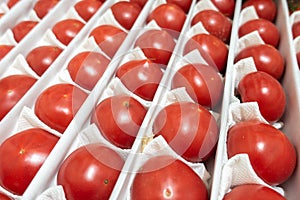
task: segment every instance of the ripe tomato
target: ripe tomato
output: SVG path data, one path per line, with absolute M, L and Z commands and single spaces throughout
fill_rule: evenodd
M 90 37 L 93 36 L 96 42 L 103 52 L 109 56 L 111 58 L 113 57 L 125 39 L 127 35 L 127 33 L 120 29 L 112 25 L 107 25 L 101 25 L 93 29 L 91 33 L 90 32 Z
M 104 137 L 113 144 L 121 148 L 130 149 L 134 141 L 146 114 L 147 110 L 142 104 L 133 98 L 129 96 L 125 95 L 118 95 L 116 96 L 112 96 L 105 99 L 97 105 L 92 116 L 91 123 L 95 123 Z
M 142 9 L 144 6 L 147 2 L 147 0 L 129 0 L 129 2 L 135 3 L 138 4 Z
M 218 10 L 226 16 L 230 18 L 234 18 L 233 17 L 235 6 L 235 0 L 211 0 L 211 1 L 218 9 Z
M 8 8 L 10 9 L 21 0 L 8 0 L 7 3 Z
M 193 200 L 195 199 L 208 200 L 208 193 L 205 185 L 200 177 L 187 165 L 181 161 L 177 159 L 173 158 L 169 156 L 158 156 L 149 159 L 140 169 L 134 178 L 131 189 L 131 196 L 132 200 L 136 200 L 147 199 L 186 199 Z M 148 187 L 151 186 L 151 189 Z
M 32 180 L 39 169 L 42 165 L 57 142 L 59 138 L 52 134 L 45 131 L 45 130 L 37 128 L 32 128 L 19 132 L 12 136 L 8 138 L 1 144 L 0 149 L 0 185 L 9 191 L 13 193 L 18 195 L 22 195 Z
M 296 55 L 298 67 L 300 70 L 300 52 L 296 53 Z
M 82 17 L 85 21 L 89 21 L 89 20 L 97 11 L 102 5 L 102 3 L 101 1 L 91 0 L 80 0 L 82 1 L 78 1 L 74 6 L 75 9 L 81 18 Z
M 215 67 L 222 74 L 225 70 L 227 61 L 228 53 L 228 49 L 226 45 L 226 44 L 216 37 L 212 35 L 206 34 L 198 34 L 189 39 L 184 48 L 184 54 L 186 54 L 196 49 L 200 52 L 201 55 L 209 65 Z M 218 51 L 215 50 L 217 49 Z
M 193 99 L 193 100 L 201 105 L 209 108 L 214 107 L 219 103 L 222 97 L 224 85 L 220 76 L 214 68 L 210 66 L 202 64 L 187 64 L 178 70 L 175 74 L 172 80 L 172 89 L 181 87 L 185 87 L 188 93 Z
M 252 167 L 259 177 L 267 183 L 271 185 L 275 185 L 280 184 L 287 180 L 292 174 L 295 168 L 296 164 L 296 152 L 293 146 L 289 140 L 284 133 L 270 125 L 266 124 L 256 121 L 245 121 L 237 124 L 230 128 L 228 132 L 227 143 L 227 152 L 229 158 L 237 154 L 242 153 L 247 153 L 249 157 Z
M 65 45 L 68 45 L 72 40 L 80 31 L 83 27 L 84 25 L 85 24 L 80 21 L 76 19 L 65 19 L 56 23 L 52 28 L 52 30 L 54 34 L 59 41 Z
M 32 29 L 39 23 L 36 21 L 21 21 L 12 28 L 12 33 L 13 31 L 14 39 L 17 41 L 15 42 L 20 42 Z
M 3 200 L 12 200 L 14 199 L 10 197 L 3 193 L 0 193 L 0 199 Z
M 167 3 L 172 3 L 177 5 L 186 13 L 188 13 L 189 10 L 192 2 L 192 0 L 166 0 Z
M 264 118 L 270 122 L 278 121 L 283 114 L 285 110 L 286 102 L 286 98 L 285 93 L 280 83 L 275 79 L 271 76 L 264 72 L 258 71 L 254 72 L 248 74 L 242 78 L 238 85 L 238 91 L 240 95 L 243 102 L 252 102 L 256 101 L 258 104 L 261 113 Z
M 14 47 L 14 45 L 0 45 L 0 62 Z
M 240 185 L 235 187 L 228 193 L 224 196 L 223 200 L 241 200 L 239 199 L 248 200 L 286 200 L 283 196 L 274 190 L 270 188 L 263 185 L 257 184 L 243 184 L 245 185 Z
M 63 133 L 75 115 L 86 98 L 87 94 L 81 90 L 74 86 L 70 84 L 57 84 L 52 86 L 51 86 L 43 91 L 38 97 L 35 104 L 35 113 L 41 121 L 42 121 L 50 127 L 62 133 Z
M 116 75 L 127 88 L 135 94 L 146 100 L 150 101 L 153 100 L 156 91 L 161 79 L 163 75 L 163 73 L 159 65 L 150 61 L 149 59 L 145 59 L 143 60 L 136 60 L 130 61 L 126 63 L 119 67 L 116 73 Z
M 42 19 L 54 8 L 59 1 L 60 0 L 38 0 L 35 4 L 33 8 L 39 18 Z
M 5 116 L 14 106 L 24 95 L 31 87 L 36 81 L 36 79 L 30 76 L 26 75 L 12 75 L 1 79 L 0 82 L 0 103 L 1 101 L 0 108 L 0 122 Z
M 172 54 L 173 50 L 175 46 L 175 41 L 174 41 L 172 36 L 166 31 L 162 30 L 148 30 L 138 37 L 138 38 L 135 43 L 135 47 L 140 47 L 147 58 L 156 63 L 164 65 L 163 68 L 167 65 Z
M 262 44 L 258 44 L 260 45 L 255 45 L 245 48 L 241 51 L 239 52 L 235 58 L 235 62 L 248 57 L 253 57 L 255 64 L 257 70 L 265 72 L 269 74 L 278 80 L 281 78 L 284 71 L 285 66 L 285 62 L 283 57 L 279 51 L 274 47 L 270 45 Z
M 38 74 L 36 75 L 42 76 L 42 75 L 50 66 L 53 63 L 63 50 L 61 48 L 54 46 L 38 46 L 30 51 L 27 55 L 26 58 L 26 60 L 31 68 Z
M 260 18 L 263 18 L 270 21 L 274 21 L 277 13 L 277 7 L 274 1 L 272 0 L 248 0 L 243 3 L 242 8 L 243 9 L 249 6 L 254 6 L 255 9 L 257 13 Z
M 126 29 L 129 30 L 131 29 L 134 23 L 139 15 L 141 11 L 141 7 L 138 4 L 130 2 L 122 1 L 120 1 L 112 5 L 111 10 L 115 18 L 119 23 L 121 25 Z
M 201 22 L 206 30 L 211 34 L 215 36 L 224 42 L 227 43 L 229 42 L 231 33 L 232 23 L 227 17 L 220 12 L 213 10 L 203 10 L 198 13 L 193 17 L 192 22 L 191 21 L 192 26 L 200 22 Z
M 186 15 L 184 11 L 178 5 L 171 3 L 165 3 L 167 4 L 162 4 L 156 7 L 149 15 L 147 19 L 147 23 L 153 20 L 162 28 L 169 32 L 169 33 L 175 37 L 178 37 L 180 33 L 186 18 Z
M 259 34 L 265 43 L 271 45 L 275 47 L 277 47 L 280 39 L 280 34 L 278 28 L 271 22 L 265 19 L 261 18 L 257 19 L 251 20 L 245 23 L 239 28 L 238 33 L 239 37 L 241 37 L 245 35 L 254 31 L 258 31 Z
M 65 193 L 68 200 L 102 199 L 108 199 L 119 176 L 121 170 L 124 164 L 124 160 L 117 153 L 111 149 L 99 143 L 93 143 L 80 147 L 69 155 L 63 162 L 58 172 L 57 179 L 58 185 L 62 185 Z
M 218 127 L 216 122 L 214 118 L 210 112 L 206 109 L 200 105 L 196 103 L 186 102 L 177 102 L 169 105 L 162 109 L 159 113 L 155 119 L 153 126 L 153 132 L 155 136 L 162 135 L 168 143 L 177 153 L 187 160 L 193 162 L 201 162 L 206 160 L 212 155 L 216 145 L 218 138 Z
M 293 39 L 294 39 L 299 36 L 300 36 L 300 21 L 293 23 L 292 28 Z

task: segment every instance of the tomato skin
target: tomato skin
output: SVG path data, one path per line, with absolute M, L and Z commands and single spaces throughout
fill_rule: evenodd
M 300 52 L 296 53 L 296 55 L 298 67 L 300 70 Z
M 177 159 L 164 155 L 166 156 L 157 156 L 149 159 L 140 169 L 134 178 L 133 183 L 131 189 L 131 196 L 132 200 L 137 200 L 144 199 L 142 200 L 159 199 L 176 199 L 204 200 L 208 200 L 208 195 L 207 190 L 203 181 L 191 168 L 181 161 Z M 152 188 L 149 191 L 149 186 Z
M 254 6 L 255 9 L 259 17 L 259 18 L 263 18 L 270 21 L 274 21 L 277 14 L 277 7 L 274 1 L 272 0 L 247 0 L 247 1 L 243 3 L 242 8 L 243 9 L 249 6 Z
M 235 0 L 211 0 L 211 1 L 218 9 L 218 10 L 226 16 L 232 19 L 233 17 L 235 6 Z
M 251 20 L 245 23 L 239 28 L 238 33 L 239 37 L 241 37 L 249 33 L 254 31 L 258 31 L 259 34 L 263 40 L 266 44 L 269 44 L 275 47 L 277 47 L 280 39 L 280 34 L 278 28 L 271 22 L 265 19 L 261 18 L 257 19 Z
M 159 64 L 161 64 L 164 69 L 168 63 L 171 56 L 174 48 L 175 46 L 175 42 L 172 37 L 167 31 L 163 30 L 149 30 L 139 36 L 135 43 L 135 47 L 140 47 L 147 58 L 152 61 Z
M 27 55 L 26 58 L 26 60 L 31 68 L 35 71 L 37 75 L 42 76 L 43 74 L 51 65 L 61 53 L 63 51 L 61 48 L 54 46 L 38 46 L 30 51 Z
M 62 185 L 65 193 L 68 200 L 102 199 L 108 199 L 119 176 L 121 170 L 124 164 L 124 160 L 115 152 L 111 148 L 106 147 L 99 143 L 93 143 L 80 147 L 70 154 L 63 162 L 58 172 L 57 179 L 58 185 Z
M 90 37 L 94 37 L 96 42 L 101 49 L 106 54 L 111 58 L 113 57 L 125 39 L 127 35 L 124 31 L 112 25 L 101 25 L 92 30 L 91 34 L 90 32 Z
M 18 195 L 22 195 L 39 169 L 42 165 L 57 142 L 59 138 L 52 134 L 42 129 L 36 128 L 32 128 L 20 132 L 10 137 L 3 142 L 0 147 L 0 183 L 2 187 L 13 193 Z
M 67 46 L 80 31 L 83 27 L 84 25 L 85 24 L 80 21 L 76 19 L 65 19 L 56 23 L 52 28 L 52 30 L 57 39 L 63 44 Z
M 159 113 L 155 119 L 153 126 L 153 132 L 155 136 L 163 136 L 168 143 L 177 153 L 187 160 L 193 162 L 201 162 L 206 160 L 213 154 L 218 138 L 218 127 L 216 122 L 214 118 L 208 110 L 202 106 L 198 104 L 189 102 L 177 102 L 169 105 L 162 109 Z
M 87 22 L 98 10 L 102 5 L 103 3 L 101 1 L 91 0 L 82 0 L 78 2 L 73 6 L 79 15 L 81 17 Z
M 147 0 L 129 0 L 129 2 L 135 3 L 138 4 L 142 9 L 144 6 L 147 2 Z
M 191 21 L 192 26 L 200 22 L 201 22 L 206 30 L 211 34 L 215 36 L 221 40 L 226 43 L 228 43 L 230 39 L 232 24 L 231 20 L 230 20 L 224 15 L 221 12 L 213 10 L 204 10 L 199 12 L 193 17 L 192 22 Z
M 292 28 L 293 39 L 294 39 L 299 36 L 300 36 L 300 21 L 298 22 L 293 23 Z
M 189 10 L 192 2 L 192 0 L 167 0 L 167 3 L 171 3 L 175 4 L 181 8 L 185 13 L 188 13 Z
M 249 57 L 253 57 L 255 64 L 257 70 L 265 72 L 269 74 L 278 80 L 281 78 L 284 71 L 285 66 L 285 62 L 283 57 L 279 51 L 274 47 L 270 45 L 264 44 L 258 44 L 260 45 L 255 45 L 244 48 L 243 50 L 239 52 L 235 58 L 235 62 L 237 62 L 242 59 Z
M 222 74 L 225 70 L 227 61 L 228 53 L 228 49 L 226 45 L 226 44 L 216 37 L 212 35 L 204 34 L 198 34 L 189 39 L 184 48 L 184 55 L 196 49 L 200 52 L 201 55 L 209 65 L 215 67 Z M 218 49 L 218 51 L 215 50 Z
M 150 61 L 149 59 L 146 59 L 142 60 L 136 60 L 130 61 L 126 63 L 119 67 L 116 73 L 116 75 L 126 87 L 127 88 L 135 94 L 146 100 L 150 101 L 153 100 L 156 91 L 161 79 L 163 75 L 163 73 L 159 65 Z
M 15 42 L 20 42 L 32 29 L 39 23 L 36 21 L 21 21 L 21 22 L 15 25 L 12 29 L 13 35 L 14 33 L 14 39 L 17 41 Z
M 7 5 L 9 9 L 10 9 L 21 0 L 8 0 Z
M 227 153 L 229 158 L 237 154 L 242 153 L 247 153 L 249 157 L 252 167 L 259 177 L 267 183 L 271 185 L 277 185 L 282 183 L 288 179 L 292 174 L 295 168 L 296 164 L 296 153 L 295 149 L 292 144 L 286 136 L 286 135 L 279 130 L 268 124 L 266 124 L 256 121 L 247 121 L 243 122 L 240 122 L 230 128 L 228 132 L 227 143 Z
M 286 200 L 286 198 L 285 198 L 277 192 L 263 185 L 257 184 L 243 184 L 245 185 L 240 185 L 235 187 L 228 193 L 224 196 L 223 200 L 241 200 L 239 199 L 248 200 Z
M 12 200 L 14 199 L 10 197 L 3 193 L 0 193 L 0 199 L 3 200 Z
M 140 126 L 146 114 L 147 110 L 143 105 L 133 98 L 129 96 L 125 95 L 119 95 L 115 96 L 112 96 L 105 99 L 98 104 L 92 116 L 91 123 L 95 123 L 99 129 L 102 135 L 109 141 L 116 146 L 125 149 L 129 149 L 132 145 L 140 128 Z
M 141 11 L 141 7 L 138 4 L 130 2 L 122 1 L 121 1 L 112 5 L 111 9 L 115 18 L 125 29 L 130 30 L 139 15 Z
M 87 94 L 78 88 L 70 84 L 58 84 L 51 86 L 44 90 L 38 97 L 35 104 L 35 113 L 41 121 L 42 121 L 50 127 L 62 133 L 63 133 L 75 115 L 86 98 Z
M 0 62 L 14 47 L 14 45 L 0 45 Z
M 11 110 L 24 95 L 31 87 L 36 81 L 36 79 L 30 76 L 26 75 L 11 75 L 4 78 L 0 79 L 0 103 L 1 101 L 0 110 L 0 121 L 4 118 L 7 113 Z
M 35 4 L 33 8 L 39 18 L 42 19 L 56 6 L 59 1 L 60 0 L 38 0 Z

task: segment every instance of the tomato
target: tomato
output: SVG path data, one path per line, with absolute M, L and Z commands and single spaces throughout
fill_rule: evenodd
M 161 135 L 176 152 L 184 158 L 189 161 L 194 162 L 201 162 L 206 160 L 213 154 L 218 138 L 218 127 L 216 121 L 212 115 L 207 109 L 200 105 L 195 103 L 187 102 L 177 102 L 169 105 L 162 109 L 156 117 L 153 126 L 153 132 L 155 136 Z
M 0 19 L 6 14 L 4 13 L 0 13 Z
M 300 36 L 300 21 L 293 23 L 292 28 L 293 39 L 294 39 L 299 36 Z
M 35 4 L 33 8 L 39 18 L 42 19 L 54 8 L 59 1 L 60 0 L 38 0 Z
M 241 51 L 239 52 L 235 58 L 235 62 L 248 57 L 252 57 L 254 59 L 255 65 L 257 70 L 265 72 L 269 74 L 278 80 L 281 78 L 284 71 L 285 66 L 285 62 L 283 57 L 279 51 L 274 47 L 270 45 L 262 44 L 258 44 L 260 45 L 255 45 L 245 48 Z
M 270 188 L 263 185 L 257 184 L 243 184 L 245 185 L 240 185 L 235 187 L 228 193 L 224 196 L 223 200 L 241 200 L 239 199 L 248 200 L 286 200 L 283 196 L 274 190 Z
M 175 4 L 181 8 L 185 13 L 188 13 L 189 10 L 192 2 L 192 0 L 166 0 L 167 3 L 171 3 Z
M 11 110 L 24 95 L 31 87 L 36 81 L 36 79 L 28 75 L 11 75 L 6 77 L 5 77 L 0 80 L 0 103 L 1 101 L 0 108 L 0 121 L 4 118 L 7 113 Z
M 255 9 L 257 13 L 260 18 L 263 18 L 270 21 L 274 21 L 277 13 L 277 7 L 274 1 L 272 0 L 248 0 L 243 3 L 242 8 L 243 9 L 250 6 L 254 6 Z
M 300 70 L 300 52 L 296 53 L 296 55 L 298 67 Z
M 8 8 L 10 9 L 21 0 L 8 0 L 7 3 Z
M 17 41 L 15 42 L 20 42 L 32 29 L 39 23 L 36 21 L 21 21 L 12 28 L 12 33 L 13 31 L 14 39 Z
M 193 17 L 192 22 L 191 21 L 192 26 L 200 22 L 201 22 L 206 30 L 211 34 L 215 36 L 221 40 L 226 43 L 228 43 L 230 39 L 232 24 L 231 20 L 230 20 L 224 15 L 221 12 L 213 10 L 203 10 L 198 13 Z
M 85 24 L 80 21 L 76 19 L 65 19 L 56 23 L 52 28 L 52 30 L 54 34 L 59 41 L 65 45 L 68 45 L 73 39 L 80 31 L 83 27 L 84 25 Z
M 224 85 L 220 76 L 214 68 L 210 66 L 202 64 L 187 64 L 178 70 L 175 74 L 172 80 L 172 89 L 182 87 L 186 87 L 187 93 L 191 96 L 193 100 L 201 105 L 209 108 L 214 107 L 219 104 L 222 97 Z
M 89 21 L 89 20 L 97 11 L 102 5 L 102 3 L 101 1 L 91 0 L 80 0 L 82 1 L 78 1 L 74 6 L 75 9 L 81 18 L 82 17 L 85 21 Z
M 101 25 L 94 28 L 90 34 L 90 38 L 91 37 L 93 36 L 96 42 L 103 52 L 111 58 L 113 57 L 125 39 L 127 35 L 127 33 L 120 29 L 112 25 Z
M 244 122 L 240 122 L 230 128 L 228 132 L 227 143 L 227 149 L 228 157 L 230 158 L 235 155 L 240 153 L 244 153 L 248 154 L 252 167 L 259 177 L 267 183 L 271 185 L 275 185 L 280 184 L 287 180 L 292 174 L 295 168 L 296 164 L 296 152 L 293 146 L 289 140 L 284 133 L 270 125 L 266 124 L 256 121 L 246 121 Z
M 186 18 L 186 15 L 184 11 L 178 5 L 171 3 L 165 3 L 167 4 L 162 4 L 156 7 L 149 15 L 147 19 L 147 23 L 148 23 L 153 20 L 162 28 L 169 32 L 169 33 L 175 37 L 177 37 L 180 33 Z
M 172 54 L 173 50 L 175 46 L 175 41 L 174 41 L 172 36 L 166 31 L 162 30 L 156 30 L 152 29 L 154 30 L 148 30 L 138 37 L 135 43 L 135 47 L 137 47 L 141 48 L 145 56 L 152 61 L 156 63 L 164 65 L 163 68 L 167 65 Z
M 45 89 L 38 97 L 35 103 L 35 113 L 41 121 L 42 121 L 50 127 L 62 133 L 63 133 L 75 115 L 86 98 L 87 94 L 81 90 L 74 86 L 70 84 L 57 84 Z
M 235 6 L 235 0 L 211 0 L 211 1 L 218 9 L 218 10 L 226 16 L 230 18 L 234 18 L 233 17 Z
M 283 114 L 285 110 L 286 102 L 286 98 L 284 90 L 279 82 L 271 76 L 264 72 L 259 71 L 257 72 L 250 73 L 243 77 L 243 79 L 239 82 L 238 87 L 238 91 L 240 95 L 243 102 L 257 102 L 261 113 L 264 118 L 270 122 L 278 121 Z
M 161 79 L 163 75 L 163 73 L 159 65 L 150 61 L 149 59 L 145 59 L 143 60 L 133 60 L 126 63 L 119 67 L 116 73 L 116 75 L 127 88 L 135 94 L 146 100 L 150 100 L 149 101 L 153 100 L 156 91 Z
M 0 45 L 0 62 L 14 47 L 14 45 Z
M 26 58 L 26 60 L 31 68 L 35 71 L 37 75 L 42 76 L 42 75 L 50 66 L 53 63 L 63 50 L 61 48 L 54 46 L 38 46 L 30 51 L 27 55 Z
M 54 135 L 45 131 L 45 130 L 37 128 L 32 128 L 17 133 L 14 135 L 8 138 L 1 144 L 0 149 L 0 185 L 7 190 L 13 193 L 18 195 L 22 195 L 34 177 L 35 175 L 46 159 L 57 142 L 59 138 Z
M 170 156 L 156 156 L 146 161 L 135 176 L 133 181 L 132 186 L 130 191 L 132 200 L 149 199 L 186 199 L 193 200 L 195 199 L 208 200 L 208 193 L 204 183 L 200 177 L 187 165 L 181 161 Z M 151 186 L 151 189 L 148 187 Z
M 71 153 L 63 162 L 58 172 L 57 179 L 58 185 L 62 185 L 65 193 L 68 200 L 102 199 L 108 199 L 119 176 L 121 170 L 124 164 L 124 160 L 117 153 L 111 149 L 99 143 L 93 143 L 80 147 Z
M 200 52 L 201 55 L 209 65 L 215 67 L 219 72 L 223 73 L 225 70 L 227 61 L 228 51 L 226 44 L 216 37 L 212 35 L 206 34 L 202 34 L 202 33 L 196 35 L 189 39 L 184 48 L 184 54 L 188 54 L 190 52 L 196 49 Z M 218 51 L 215 50 L 217 49 Z
M 10 197 L 3 193 L 0 193 L 0 199 L 3 200 L 12 200 L 14 199 Z
M 130 2 L 122 1 L 120 1 L 112 5 L 111 10 L 115 18 L 119 23 L 122 26 L 126 29 L 129 30 L 131 29 L 134 23 L 139 15 L 141 11 L 141 7 L 138 4 Z
M 67 68 L 73 81 L 82 87 L 88 90 L 92 90 L 105 71 L 110 61 L 110 60 L 105 57 L 101 53 L 88 51 L 85 51 L 78 54 L 72 58 L 68 64 Z
M 95 123 L 99 129 L 102 135 L 110 142 L 118 147 L 122 148 L 127 149 L 131 148 L 134 141 L 146 114 L 147 110 L 142 104 L 133 98 L 129 96 L 125 95 L 115 95 L 107 98 L 100 102 L 95 109 L 92 116 L 91 123 Z

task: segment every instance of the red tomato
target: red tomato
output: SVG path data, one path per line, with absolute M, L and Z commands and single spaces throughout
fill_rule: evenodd
M 80 21 L 76 19 L 65 19 L 56 23 L 52 28 L 52 30 L 54 34 L 59 41 L 65 45 L 68 45 L 73 39 L 80 31 L 83 27 L 84 25 L 85 24 Z
M 121 170 L 124 164 L 124 160 L 117 153 L 111 149 L 99 143 L 93 143 L 80 147 L 69 155 L 63 162 L 59 170 L 57 177 L 57 181 L 58 185 L 62 185 L 65 193 L 68 200 L 75 200 L 98 199 L 108 199 L 119 176 Z
M 14 199 L 10 197 L 3 193 L 0 193 L 0 199 L 3 200 L 12 200 Z
M 188 93 L 193 99 L 193 100 L 201 105 L 209 108 L 214 107 L 219 104 L 222 97 L 224 85 L 220 76 L 215 69 L 210 66 L 202 64 L 188 64 L 179 69 L 175 74 L 172 80 L 172 89 L 181 87 L 185 87 Z
M 266 124 L 256 121 L 245 121 L 237 124 L 230 128 L 228 132 L 227 143 L 227 152 L 229 158 L 235 155 L 240 153 L 244 153 L 248 154 L 252 166 L 257 175 L 261 178 L 267 183 L 271 185 L 275 185 L 280 184 L 287 180 L 292 174 L 295 168 L 296 164 L 296 152 L 293 146 L 284 133 L 270 125 Z
M 155 119 L 153 126 L 153 132 L 155 136 L 162 135 L 168 143 L 177 153 L 187 160 L 193 162 L 201 162 L 206 160 L 213 154 L 218 138 L 218 127 L 216 121 L 210 112 L 199 104 L 188 102 L 177 102 L 169 105 L 162 109 L 159 113 Z
M 70 84 L 57 84 L 52 86 L 51 86 L 43 91 L 38 97 L 35 104 L 35 113 L 41 121 L 42 121 L 50 127 L 62 133 L 63 133 L 75 115 L 86 98 L 87 94 L 81 90 L 74 86 Z
M 78 13 L 80 17 L 81 17 L 86 21 L 88 21 L 97 11 L 102 5 L 102 3 L 101 1 L 91 0 L 82 0 L 78 2 L 73 6 Z
M 300 70 L 300 52 L 296 53 L 296 55 L 298 67 Z
M 44 18 L 50 11 L 51 10 L 54 8 L 59 1 L 60 0 L 38 0 L 35 4 L 33 8 L 37 15 L 40 19 Z
M 201 22 L 206 30 L 211 34 L 215 36 L 224 42 L 227 43 L 229 42 L 231 33 L 232 23 L 227 17 L 220 12 L 213 10 L 205 10 L 201 11 L 195 15 L 191 22 L 192 26 L 200 22 Z
M 188 13 L 189 10 L 192 2 L 192 0 L 166 0 L 167 3 L 172 3 L 177 5 L 186 13 Z
M 30 51 L 27 55 L 26 58 L 26 60 L 31 68 L 37 73 L 37 75 L 41 76 L 50 66 L 53 63 L 63 50 L 61 48 L 54 46 L 38 46 Z
M 14 47 L 14 45 L 0 45 L 0 62 Z
M 96 42 L 102 50 L 105 53 L 111 58 L 113 57 L 125 39 L 127 35 L 127 33 L 120 29 L 112 25 L 101 25 L 95 28 L 94 28 L 90 34 L 90 37 L 93 36 Z
M 218 9 L 218 10 L 226 16 L 230 18 L 232 18 L 234 13 L 235 5 L 235 0 L 211 0 L 211 1 Z
M 247 1 L 243 3 L 242 7 L 243 9 L 249 6 L 254 6 L 255 9 L 257 13 L 260 18 L 263 18 L 270 21 L 274 21 L 277 13 L 277 8 L 275 2 L 272 0 L 247 0 Z
M 295 22 L 292 26 L 292 30 L 293 38 L 294 39 L 299 36 L 300 36 L 300 21 L 297 21 L 299 22 Z
M 212 35 L 206 34 L 198 34 L 189 39 L 184 48 L 184 54 L 187 54 L 192 51 L 196 49 L 200 52 L 201 55 L 209 65 L 215 67 L 219 72 L 223 73 L 225 70 L 227 61 L 228 51 L 226 44 L 216 37 Z
M 131 200 L 154 199 L 185 199 L 194 200 L 199 199 L 204 200 L 208 200 L 208 193 L 205 185 L 201 178 L 187 165 L 181 161 L 177 159 L 173 158 L 169 156 L 158 156 L 149 159 L 140 169 L 134 178 L 131 189 Z M 151 189 L 148 187 L 151 186 Z
M 136 60 L 130 61 L 126 63 L 119 67 L 116 73 L 116 75 L 127 88 L 135 94 L 146 100 L 150 101 L 153 100 L 156 91 L 161 79 L 163 75 L 163 73 L 159 65 L 156 64 L 147 59 L 143 59 L 145 60 Z
M 167 65 L 172 54 L 173 50 L 175 46 L 175 41 L 174 41 L 172 36 L 166 31 L 162 30 L 148 30 L 138 37 L 138 38 L 135 43 L 135 47 L 140 47 L 147 58 L 156 63 L 164 65 L 163 68 Z
M 32 29 L 39 23 L 36 21 L 21 21 L 12 28 L 12 33 L 13 31 L 14 39 L 17 41 L 15 42 L 20 42 Z
M 54 135 L 45 131 L 45 130 L 37 128 L 32 128 L 20 132 L 10 137 L 3 142 L 0 147 L 0 185 L 9 191 L 13 193 L 18 195 L 22 195 L 34 177 L 35 175 L 46 159 L 57 142 L 59 138 Z
M 184 11 L 178 5 L 171 3 L 165 3 L 167 4 L 162 4 L 156 7 L 149 15 L 147 19 L 147 23 L 153 20 L 162 28 L 169 32 L 169 33 L 175 37 L 177 37 L 180 33 L 186 18 L 186 15 Z
M 285 66 L 285 62 L 283 57 L 279 51 L 274 47 L 270 45 L 262 44 L 258 44 L 260 45 L 254 45 L 246 48 L 239 52 L 237 56 L 235 58 L 235 62 L 248 57 L 253 57 L 257 70 L 265 72 L 269 74 L 278 80 L 281 78 L 284 71 Z
M 0 82 L 0 103 L 1 101 L 0 108 L 0 122 L 5 116 L 24 95 L 31 87 L 36 81 L 36 79 L 30 76 L 26 75 L 12 75 L 1 79 Z
M 138 4 L 142 9 L 147 2 L 147 0 L 129 0 L 130 2 Z
M 8 0 L 7 5 L 9 9 L 10 9 L 21 0 Z
M 228 193 L 224 196 L 223 200 L 241 200 L 239 199 L 248 200 L 286 200 L 283 196 L 274 190 L 263 185 L 255 184 L 243 184 L 245 185 L 240 185 L 235 187 Z
M 112 96 L 105 99 L 98 104 L 92 116 L 91 123 L 95 123 L 104 137 L 113 144 L 121 148 L 127 149 L 131 148 L 134 141 L 146 114 L 147 110 L 142 104 L 133 98 L 129 96 L 125 95 L 118 95 L 116 96 Z
M 238 33 L 239 37 L 241 37 L 245 35 L 254 31 L 258 31 L 259 34 L 263 40 L 266 44 L 269 44 L 275 47 L 277 47 L 280 39 L 280 34 L 278 28 L 271 22 L 265 19 L 261 18 L 257 19 L 251 20 L 245 23 L 239 28 Z
M 73 81 L 82 87 L 88 90 L 92 90 L 105 71 L 110 61 L 110 60 L 101 54 L 97 52 L 86 51 L 78 54 L 70 60 L 70 61 L 67 68 Z
M 139 15 L 141 11 L 141 8 L 138 4 L 130 2 L 122 1 L 120 1 L 112 5 L 111 10 L 115 18 L 124 28 L 128 30 L 132 28 L 133 25 Z
M 261 113 L 264 118 L 271 122 L 278 121 L 283 114 L 285 110 L 286 103 L 286 99 L 284 90 L 279 82 L 271 76 L 264 72 L 259 71 L 257 72 L 249 73 L 239 82 L 238 87 L 238 91 L 240 95 L 243 102 L 252 102 L 256 101 L 258 104 Z

